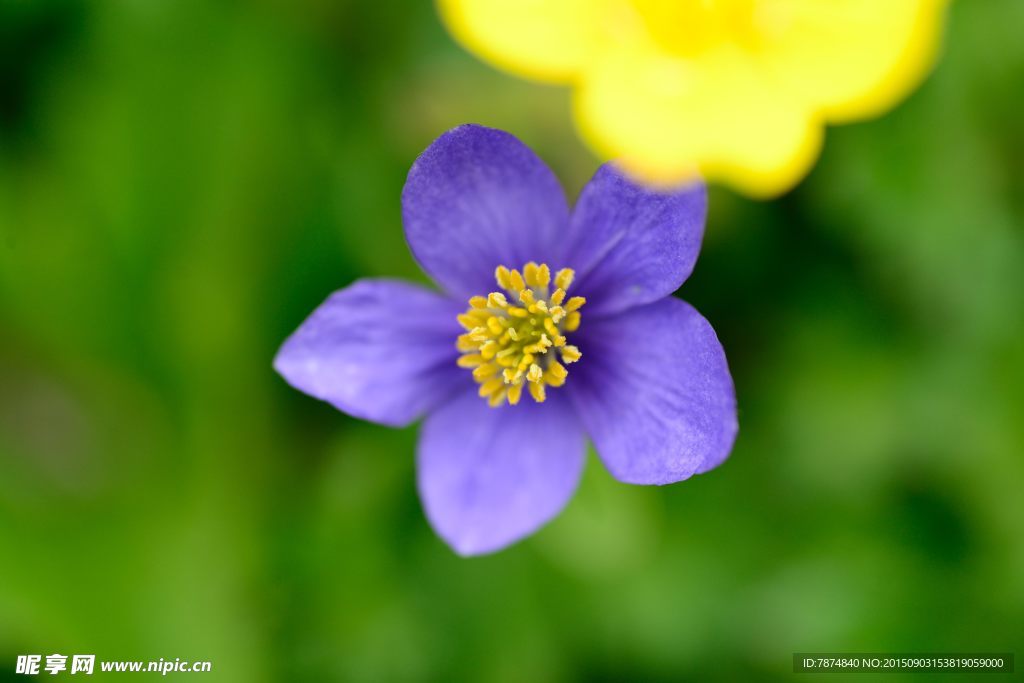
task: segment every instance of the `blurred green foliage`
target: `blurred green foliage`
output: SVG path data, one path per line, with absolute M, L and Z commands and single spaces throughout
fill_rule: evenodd
M 569 129 L 567 92 L 520 82 L 481 65 L 450 42 L 427 3 L 0 0 L 0 679 L 11 677 L 16 653 L 95 653 L 100 659 L 209 659 L 217 681 L 493 681 L 752 680 L 788 678 L 793 651 L 1008 651 L 1024 642 L 1024 109 L 1024 5 L 1017 0 L 962 0 L 954 5 L 945 54 L 935 74 L 906 104 L 879 121 L 830 130 L 822 162 L 800 189 L 773 203 L 755 203 L 716 189 L 698 270 L 680 292 L 714 323 L 731 359 L 738 390 L 742 431 L 732 458 L 720 469 L 674 487 L 642 488 L 618 484 L 591 458 L 581 490 L 563 515 L 535 537 L 495 556 L 465 561 L 454 556 L 427 528 L 414 490 L 414 429 L 396 432 L 350 419 L 286 386 L 270 369 L 276 346 L 327 294 L 366 274 L 422 278 L 403 243 L 398 197 L 414 156 L 445 129 L 470 120 L 511 130 L 548 159 L 573 196 L 596 167 Z

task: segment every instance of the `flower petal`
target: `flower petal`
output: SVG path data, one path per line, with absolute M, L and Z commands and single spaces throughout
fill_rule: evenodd
M 831 123 L 860 119 L 882 113 L 904 97 L 916 86 L 932 66 L 936 55 L 947 0 L 800 0 L 784 0 L 764 6 L 761 22 L 764 27 L 760 55 L 767 67 L 770 77 L 792 96 L 808 103 L 821 112 Z
M 710 324 L 690 305 L 672 297 L 616 316 L 593 321 L 579 329 L 582 360 L 574 366 L 566 386 L 599 456 L 617 479 L 634 484 L 668 484 L 718 466 L 729 454 L 737 431 L 737 421 L 734 389 L 724 352 Z
M 627 169 L 650 183 L 682 182 L 699 176 L 725 181 L 755 196 L 770 196 L 788 189 L 806 174 L 819 152 L 822 136 L 822 124 L 808 105 L 791 97 L 780 97 L 780 90 L 751 59 L 738 50 L 719 48 L 688 59 L 668 54 L 651 45 L 628 43 L 611 48 L 588 70 L 575 94 L 576 119 L 582 135 L 606 158 L 620 159 Z
M 561 511 L 577 487 L 584 461 L 585 443 L 582 430 L 567 400 L 553 391 L 543 405 L 524 399 L 520 405 L 491 408 L 473 392 L 465 392 L 429 416 L 422 427 L 418 451 L 418 486 L 427 516 L 437 533 L 460 555 L 476 555 L 496 551 L 536 531 Z
M 402 426 L 411 422 L 452 392 L 463 376 L 456 364 L 455 338 L 462 331 L 455 318 L 463 307 L 426 289 L 399 281 L 379 280 L 361 280 L 331 295 L 285 342 L 275 358 L 274 367 L 292 386 L 310 395 L 330 403 L 343 412 L 359 418 L 392 426 Z
M 476 125 L 463 125 L 449 131 L 433 142 L 417 160 L 410 171 L 402 196 L 405 231 L 412 252 L 426 272 L 454 296 L 465 298 L 495 289 L 494 270 L 499 265 L 518 267 L 530 260 L 549 260 L 562 251 L 559 241 L 568 226 L 568 207 L 562 190 L 552 171 L 527 147 L 509 133 Z
M 658 300 L 674 292 L 692 272 L 701 246 L 707 208 L 706 187 L 700 183 L 674 190 L 656 190 L 639 186 L 609 163 L 601 167 L 582 192 L 572 215 L 570 233 L 576 243 L 568 252 L 580 278 L 572 293 L 587 297 L 586 316 L 611 313 Z
M 586 64 L 588 53 L 595 48 L 594 22 L 599 8 L 592 0 L 440 0 L 438 4 L 443 19 L 454 36 L 470 50 L 499 67 L 526 77 L 552 82 L 566 82 Z

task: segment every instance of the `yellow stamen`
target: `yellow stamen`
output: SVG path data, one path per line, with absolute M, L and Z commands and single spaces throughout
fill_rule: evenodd
M 473 376 L 478 381 L 483 381 L 497 374 L 499 368 L 497 364 L 491 363 L 487 363 L 477 366 L 473 371 Z
M 529 262 L 520 271 L 502 266 L 495 268 L 495 277 L 500 291 L 470 298 L 468 310 L 458 316 L 458 321 L 467 331 L 456 339 L 456 346 L 462 354 L 458 360 L 458 366 L 472 370 L 474 378 L 479 384 L 479 394 L 492 406 L 519 404 L 525 387 L 536 402 L 545 402 L 547 387 L 560 387 L 566 382 L 569 372 L 564 365 L 578 361 L 583 356 L 577 346 L 567 344 L 566 335 L 579 329 L 581 317 L 579 310 L 586 301 L 583 297 L 575 296 L 567 299 L 567 291 L 574 280 L 574 272 L 566 267 L 553 275 L 548 265 Z
M 543 370 L 536 364 L 532 364 L 527 375 L 527 380 L 531 382 L 539 382 L 543 374 Z
M 491 377 L 483 382 L 480 387 L 478 392 L 481 397 L 486 397 L 500 390 L 504 387 L 503 379 L 499 377 Z
M 543 320 L 543 324 L 545 331 L 553 337 L 559 336 L 559 331 L 557 326 L 555 322 L 552 318 L 547 318 Z
M 551 280 L 551 275 L 549 267 L 545 264 L 541 264 L 538 269 L 536 279 L 539 287 L 547 288 Z
M 565 382 L 565 378 L 556 377 L 549 372 L 545 372 L 543 378 L 543 383 L 549 386 L 556 388 L 562 386 Z
M 524 265 L 523 274 L 526 284 L 531 287 L 538 287 L 540 286 L 538 278 L 538 265 L 532 261 Z
M 568 376 L 568 370 L 562 365 L 556 361 L 552 360 L 549 365 L 548 372 L 553 376 L 563 379 Z
M 577 361 L 583 356 L 577 347 L 572 345 L 567 345 L 562 348 L 561 352 L 562 360 L 566 363 L 572 363 Z
M 508 290 L 512 288 L 509 269 L 503 266 L 497 266 L 495 273 L 495 277 L 498 284 L 502 289 Z M 481 297 L 473 297 L 477 299 Z
M 564 308 L 568 313 L 572 313 L 582 307 L 586 302 L 585 298 L 577 296 L 569 299 L 564 306 Z
M 569 289 L 573 281 L 575 273 L 572 269 L 565 268 L 557 272 L 555 279 L 555 284 L 558 289 L 565 290 Z

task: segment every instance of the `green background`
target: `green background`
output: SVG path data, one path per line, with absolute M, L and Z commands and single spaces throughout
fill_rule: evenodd
M 721 468 L 673 487 L 619 485 L 591 455 L 581 488 L 563 515 L 539 534 L 495 556 L 460 560 L 434 536 L 424 519 L 414 487 L 415 428 L 397 431 L 359 422 L 291 389 L 270 370 L 275 348 L 327 294 L 362 276 L 422 277 L 403 243 L 398 196 L 411 161 L 442 131 L 467 121 L 511 130 L 546 158 L 574 197 L 597 165 L 571 132 L 568 92 L 512 79 L 480 63 L 452 43 L 428 2 L 282 2 L 0 0 L 0 680 L 13 680 L 16 654 L 93 653 L 100 659 L 211 659 L 214 672 L 192 677 L 222 681 L 715 681 L 789 678 L 793 651 L 1007 651 L 1024 644 L 1024 475 L 1024 4 L 1017 0 L 962 0 L 954 4 L 941 65 L 912 98 L 878 121 L 829 130 L 820 164 L 799 188 L 774 202 L 754 202 L 715 188 L 702 258 L 680 293 L 710 319 L 726 348 L 737 384 L 741 430 L 732 458 Z

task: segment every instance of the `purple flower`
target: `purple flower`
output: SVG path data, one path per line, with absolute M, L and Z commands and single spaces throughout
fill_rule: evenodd
M 707 199 L 703 185 L 662 193 L 636 186 L 609 164 L 598 169 L 571 213 L 556 177 L 535 154 L 509 133 L 467 124 L 441 135 L 412 166 L 402 197 L 405 236 L 417 260 L 444 293 L 388 279 L 363 279 L 329 297 L 282 346 L 274 367 L 293 386 L 358 418 L 399 427 L 426 415 L 418 445 L 418 486 L 427 516 L 437 533 L 459 554 L 472 555 L 496 551 L 535 531 L 562 510 L 578 485 L 588 438 L 609 470 L 620 482 L 666 485 L 712 469 L 729 455 L 737 429 L 734 388 L 722 347 L 709 323 L 691 305 L 670 296 L 692 272 L 702 239 Z

